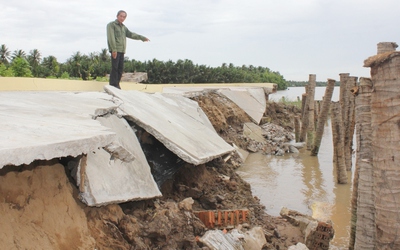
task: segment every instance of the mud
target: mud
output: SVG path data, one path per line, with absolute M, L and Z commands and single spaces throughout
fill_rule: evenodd
M 28 166 L 6 167 L 0 170 L 0 209 L 2 217 L 0 221 L 0 240 L 4 249 L 208 249 L 197 240 L 208 230 L 192 211 L 208 210 L 249 209 L 248 223 L 243 229 L 258 226 L 263 227 L 267 243 L 263 249 L 285 249 L 299 242 L 303 242 L 304 238 L 300 230 L 281 217 L 275 217 L 268 215 L 257 197 L 253 197 L 250 185 L 239 177 L 234 171 L 243 163 L 238 155 L 234 155 L 227 160 L 221 158 L 199 166 L 184 164 L 159 187 L 164 197 L 159 199 L 136 201 L 99 207 L 87 207 L 78 200 L 78 190 L 66 166 L 68 159 L 55 159 L 51 161 L 36 162 Z M 245 148 L 252 142 L 242 135 L 244 123 L 251 121 L 247 114 L 230 101 L 214 92 L 210 92 L 192 97 L 202 108 L 218 133 L 229 143 Z M 289 130 L 293 129 L 290 119 L 299 109 L 289 108 L 281 104 L 269 103 L 263 121 L 277 124 Z M 193 198 L 193 205 L 187 206 L 182 202 L 188 198 Z

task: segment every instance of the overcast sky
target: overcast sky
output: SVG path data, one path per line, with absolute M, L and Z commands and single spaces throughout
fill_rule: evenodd
M 126 57 L 142 61 L 157 59 L 163 61 L 183 59 L 190 59 L 196 64 L 215 67 L 225 63 L 232 63 L 236 66 L 249 65 L 267 67 L 282 74 L 286 80 L 307 81 L 309 74 L 316 74 L 318 81 L 326 81 L 329 77 L 338 81 L 340 73 L 349 73 L 354 76 L 369 77 L 369 68 L 363 68 L 363 61 L 377 52 L 377 42 L 395 42 L 400 44 L 400 0 L 218 0 L 148 0 L 144 1 L 130 0 L 0 0 L 0 44 L 5 44 L 12 52 L 20 49 L 28 53 L 33 49 L 38 49 L 44 57 L 51 55 L 55 56 L 59 62 L 63 62 L 77 51 L 86 54 L 98 52 L 107 47 L 106 34 L 106 24 L 115 19 L 117 11 L 122 9 L 129 13 L 124 23 L 131 31 L 148 37 L 151 41 L 147 43 L 128 39 Z

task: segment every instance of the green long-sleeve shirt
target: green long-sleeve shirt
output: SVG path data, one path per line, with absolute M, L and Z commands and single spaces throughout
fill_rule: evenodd
M 118 20 L 114 20 L 116 21 L 110 22 L 107 26 L 107 39 L 109 52 L 118 52 L 125 53 L 126 51 L 126 37 L 136 40 L 140 40 L 144 41 L 148 39 L 147 38 L 143 36 L 130 31 L 129 30 L 124 24 L 118 22 Z

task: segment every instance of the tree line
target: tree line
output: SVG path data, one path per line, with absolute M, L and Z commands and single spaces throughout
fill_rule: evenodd
M 295 81 L 289 80 L 291 81 L 287 81 L 288 87 L 300 87 L 308 85 L 310 83 L 307 81 Z M 321 86 L 327 86 L 327 82 L 316 81 L 316 86 L 320 87 Z M 340 86 L 340 82 L 336 82 L 335 85 L 336 86 Z
M 288 83 L 279 72 L 272 71 L 266 67 L 249 65 L 235 66 L 232 63 L 228 64 L 224 63 L 218 67 L 213 67 L 195 64 L 190 60 L 187 59 L 174 61 L 169 60 L 165 62 L 155 59 L 142 62 L 126 57 L 124 64 L 124 72 L 147 72 L 148 76 L 148 83 L 178 84 L 185 83 L 276 83 L 279 90 L 287 89 Z M 89 53 L 88 55 L 76 52 L 63 63 L 58 62 L 56 57 L 52 56 L 42 57 L 40 51 L 36 49 L 31 50 L 28 54 L 22 50 L 10 51 L 4 43 L 0 47 L 0 76 L 32 77 L 92 80 L 107 81 L 106 76 L 111 72 L 111 58 L 106 48 L 98 52 Z

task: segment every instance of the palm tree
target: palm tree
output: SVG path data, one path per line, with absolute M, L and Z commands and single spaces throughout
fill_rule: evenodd
M 57 76 L 58 72 L 59 74 L 60 68 L 59 64 L 57 61 L 56 57 L 50 55 L 50 56 L 43 58 L 42 64 L 41 64 L 44 68 L 46 72 L 44 74 L 45 77 L 52 76 Z
M 97 76 L 105 76 L 110 73 L 111 69 L 111 57 L 107 49 L 103 48 L 105 49 L 102 49 L 99 55 L 99 65 L 98 69 Z
M 13 61 L 15 58 L 21 58 L 26 59 L 26 55 L 25 51 L 21 50 L 15 50 L 13 53 L 12 57 Z
M 4 64 L 8 64 L 10 59 L 10 52 L 4 43 L 0 47 L 0 60 L 1 60 L 0 62 Z
M 28 61 L 32 69 L 32 72 L 35 77 L 37 77 L 39 74 L 39 68 L 41 60 L 41 53 L 36 49 L 32 50 L 31 50 L 27 58 Z
M 69 64 L 70 68 L 70 76 L 82 78 L 81 67 L 81 62 L 83 57 L 79 51 L 74 54 L 68 59 L 67 60 L 67 64 Z
M 99 56 L 100 61 L 104 62 L 108 62 L 110 60 L 110 56 L 107 49 L 103 48 L 100 53 Z

